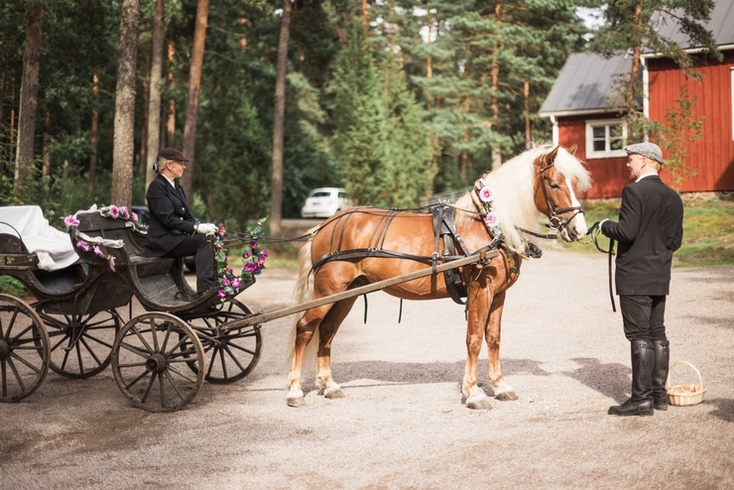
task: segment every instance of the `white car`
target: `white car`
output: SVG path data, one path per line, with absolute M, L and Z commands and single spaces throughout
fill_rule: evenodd
M 310 192 L 301 209 L 301 218 L 326 218 L 331 216 L 342 210 L 352 206 L 352 202 L 349 198 L 346 189 L 342 188 L 328 187 L 314 189 Z

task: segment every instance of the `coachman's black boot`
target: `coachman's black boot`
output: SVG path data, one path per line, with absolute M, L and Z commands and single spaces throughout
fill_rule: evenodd
M 618 406 L 609 407 L 608 414 L 612 415 L 627 416 L 637 415 L 644 416 L 654 415 L 652 389 L 652 377 L 655 354 L 651 342 L 640 340 L 632 340 L 631 345 L 632 375 L 632 395 L 630 399 Z
M 655 355 L 652 376 L 652 383 L 654 406 L 655 410 L 664 411 L 668 409 L 667 395 L 667 391 L 665 386 L 667 379 L 669 367 L 669 341 L 666 340 L 662 341 L 651 341 Z

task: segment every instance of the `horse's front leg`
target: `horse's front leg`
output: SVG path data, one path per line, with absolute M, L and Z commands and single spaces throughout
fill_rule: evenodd
M 490 310 L 489 319 L 486 330 L 485 335 L 488 348 L 488 359 L 489 377 L 490 383 L 494 390 L 495 398 L 502 401 L 518 400 L 518 396 L 513 389 L 504 379 L 502 373 L 499 352 L 500 348 L 501 326 L 501 321 L 505 298 L 505 291 L 494 297 Z
M 478 358 L 482 345 L 485 330 L 488 320 L 492 295 L 486 274 L 481 274 L 479 280 L 471 285 L 471 293 L 469 298 L 466 342 L 467 348 L 467 356 L 462 387 L 462 391 L 467 407 L 471 409 L 485 410 L 492 409 L 489 399 L 483 389 L 478 386 L 477 375 Z
M 298 321 L 294 326 L 294 334 L 293 345 L 294 347 L 291 367 L 289 372 L 287 388 L 288 392 L 286 397 L 287 405 L 293 407 L 299 407 L 304 405 L 304 394 L 301 386 L 302 370 L 306 347 L 311 340 L 317 326 L 321 320 L 320 314 L 315 313 L 318 309 L 308 310 Z
M 316 379 L 316 383 L 319 388 L 319 393 L 330 399 L 343 398 L 344 395 L 339 384 L 333 380 L 331 370 L 331 345 L 334 337 L 339 327 L 348 314 L 357 298 L 340 301 L 333 306 L 319 326 L 318 369 Z

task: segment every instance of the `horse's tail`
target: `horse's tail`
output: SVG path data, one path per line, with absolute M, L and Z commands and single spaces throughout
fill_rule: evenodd
M 313 282 L 313 276 L 311 272 L 312 263 L 311 248 L 314 233 L 299 251 L 299 270 L 297 282 L 293 293 L 293 297 L 295 304 L 302 304 L 312 300 L 314 295 Z M 304 365 L 315 360 L 318 343 L 318 327 L 307 347 L 304 356 Z M 289 361 L 292 361 L 294 352 L 297 333 L 297 324 L 303 314 L 295 315 L 289 339 L 288 356 Z

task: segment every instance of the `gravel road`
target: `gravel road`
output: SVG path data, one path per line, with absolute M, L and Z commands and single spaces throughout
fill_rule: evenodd
M 498 487 L 518 489 L 627 488 L 734 489 L 734 267 L 674 270 L 667 312 L 672 361 L 687 360 L 699 369 L 707 390 L 703 404 L 690 407 L 673 407 L 652 417 L 619 418 L 607 415 L 607 407 L 625 401 L 630 389 L 629 346 L 622 333 L 620 313 L 612 313 L 607 292 L 606 257 L 547 250 L 543 258 L 525 264 L 519 282 L 509 291 L 504 317 L 501 355 L 504 374 L 521 398 L 510 402 L 493 401 L 491 411 L 471 411 L 462 404 L 459 387 L 465 358 L 463 309 L 450 301 L 406 302 L 398 324 L 399 301 L 380 292 L 369 294 L 367 323 L 363 324 L 364 306 L 361 298 L 337 335 L 333 350 L 333 373 L 347 397 L 330 401 L 313 392 L 313 368 L 305 377 L 306 406 L 296 409 L 285 406 L 286 351 L 291 319 L 280 319 L 263 325 L 264 351 L 259 364 L 249 378 L 231 385 L 204 384 L 193 402 L 174 414 L 153 414 L 132 407 L 117 388 L 110 370 L 88 380 L 69 380 L 50 372 L 41 388 L 18 404 L 0 404 L 0 489 L 119 489 L 165 487 L 187 489 L 441 489 Z M 240 298 L 257 312 L 288 306 L 296 273 L 288 270 L 266 270 Z M 673 369 L 672 384 L 697 382 L 694 372 L 684 364 Z M 480 377 L 488 395 L 485 346 Z

